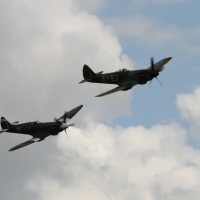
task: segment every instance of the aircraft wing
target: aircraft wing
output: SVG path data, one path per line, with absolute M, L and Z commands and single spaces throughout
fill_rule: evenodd
M 19 144 L 10 149 L 9 151 L 13 151 L 26 146 L 39 141 L 42 139 L 40 138 L 33 138 L 25 142 Z
M 67 112 L 62 116 L 58 119 L 55 121 L 62 123 L 63 123 L 64 118 L 65 119 L 65 123 L 67 123 L 73 116 L 77 114 L 77 112 L 84 106 L 82 105 L 81 105 L 77 107 L 68 112 Z
M 135 84 L 136 86 L 137 82 L 132 83 L 130 84 L 131 83 L 124 85 L 120 86 L 108 91 L 98 95 L 95 97 L 99 97 L 111 94 L 116 92 L 121 91 L 128 89 L 131 89 Z

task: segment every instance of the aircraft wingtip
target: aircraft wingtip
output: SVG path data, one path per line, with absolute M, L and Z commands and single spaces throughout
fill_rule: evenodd
M 15 149 L 12 148 L 8 150 L 10 151 L 9 152 L 13 151 Z

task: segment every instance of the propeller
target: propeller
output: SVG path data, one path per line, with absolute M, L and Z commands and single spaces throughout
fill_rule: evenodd
M 163 86 L 162 82 L 156 77 L 157 80 L 161 86 Z
M 59 119 L 55 118 L 54 117 L 54 121 L 58 123 L 59 125 L 60 123 L 60 128 L 63 128 L 68 138 L 68 136 L 66 130 L 66 129 L 70 126 L 66 124 L 67 112 L 65 112 L 62 118 Z M 62 119 L 62 123 L 61 121 Z
M 150 89 L 151 88 L 152 80 L 151 80 L 148 87 Z
M 66 129 L 65 128 L 65 132 L 68 139 L 70 139 L 67 132 L 66 133 Z
M 150 89 L 152 82 L 153 78 L 156 78 L 160 85 L 163 86 L 163 85 L 159 79 L 156 77 L 160 74 L 156 71 L 155 70 L 154 63 L 154 59 L 152 56 L 150 61 L 151 63 L 151 74 L 153 77 L 150 82 L 149 87 Z
M 57 123 L 61 125 L 63 123 L 60 121 L 58 120 L 60 119 L 54 118 L 54 121 Z
M 155 58 L 151 57 L 151 67 L 152 71 L 156 70 L 154 68 L 154 59 Z
M 60 125 L 60 128 L 64 130 L 68 138 L 68 135 L 66 129 L 70 126 L 75 126 L 75 124 L 68 124 L 66 123 L 67 115 L 68 112 L 66 111 L 63 116 L 58 119 L 56 118 L 54 118 L 54 121 Z
M 66 130 L 69 126 L 75 126 L 75 124 L 69 124 L 67 128 L 65 129 L 64 130 L 66 134 L 66 135 L 68 138 L 69 140 L 69 137 Z
M 69 124 L 68 127 L 71 126 L 75 126 L 74 122 L 73 124 Z
M 63 113 L 65 114 L 60 118 L 59 119 L 55 118 L 54 117 L 54 121 L 61 125 L 64 123 L 66 123 L 67 113 L 67 111 Z

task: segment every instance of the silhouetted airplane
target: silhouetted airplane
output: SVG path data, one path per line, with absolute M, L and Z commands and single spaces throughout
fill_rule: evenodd
M 94 83 L 115 84 L 119 86 L 115 88 L 104 93 L 97 95 L 96 97 L 104 96 L 113 93 L 120 91 L 125 91 L 130 89 L 134 86 L 138 84 L 145 84 L 149 81 L 152 81 L 153 78 L 156 78 L 159 82 L 161 84 L 157 77 L 159 74 L 159 72 L 163 70 L 164 65 L 168 63 L 172 58 L 173 57 L 167 57 L 169 58 L 165 58 L 154 64 L 154 61 L 152 57 L 151 60 L 151 65 L 149 68 L 140 70 L 134 70 L 130 71 L 126 69 L 122 69 L 115 72 L 107 73 L 103 74 L 102 75 L 103 71 L 96 73 L 95 73 L 86 65 L 83 66 L 83 75 L 84 79 L 79 83 L 89 82 Z
M 3 117 L 1 117 L 1 123 L 2 129 L 0 133 L 6 132 L 22 134 L 31 135 L 33 138 L 14 147 L 8 151 L 12 151 L 23 147 L 31 144 L 35 142 L 39 142 L 43 140 L 47 137 L 51 135 L 58 135 L 58 133 L 64 130 L 65 130 L 66 133 L 66 129 L 70 126 L 72 126 L 75 124 L 67 124 L 67 122 L 84 106 L 82 105 L 81 105 L 77 107 L 68 112 L 65 112 L 63 116 L 58 119 L 54 119 L 55 122 L 46 122 L 42 123 L 38 121 L 24 123 L 22 124 L 18 124 L 18 121 L 15 122 L 11 124 Z

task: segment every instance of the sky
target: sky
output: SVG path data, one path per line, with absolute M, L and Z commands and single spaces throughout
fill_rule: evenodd
M 11 122 L 17 121 L 24 122 L 38 120 L 42 122 L 50 121 L 77 106 L 84 105 L 80 112 L 69 122 L 77 125 L 67 130 L 69 139 L 63 131 L 57 136 L 51 136 L 42 141 L 12 152 L 7 151 L 12 147 L 31 138 L 30 136 L 10 133 L 1 133 L 0 138 L 0 190 L 1 198 L 6 200 L 17 199 L 61 200 L 66 199 L 76 200 L 81 199 L 94 200 L 127 200 L 131 199 L 150 200 L 200 199 L 200 173 L 200 88 L 199 73 L 200 35 L 199 12 L 200 2 L 193 0 L 127 0 L 123 1 L 115 0 L 84 0 L 34 1 L 26 0 L 10 1 L 0 0 L 0 66 L 1 70 L 0 87 L 1 91 L 0 106 L 0 113 Z M 78 84 L 83 78 L 82 73 L 83 64 L 87 64 L 96 72 L 102 71 L 109 72 L 124 68 L 131 70 L 149 68 L 151 56 L 156 62 L 166 57 L 173 57 L 158 77 L 163 86 L 154 79 L 149 89 L 149 82 L 145 85 L 136 85 L 133 89 L 99 98 L 94 96 L 113 88 L 112 85 L 86 83 Z

